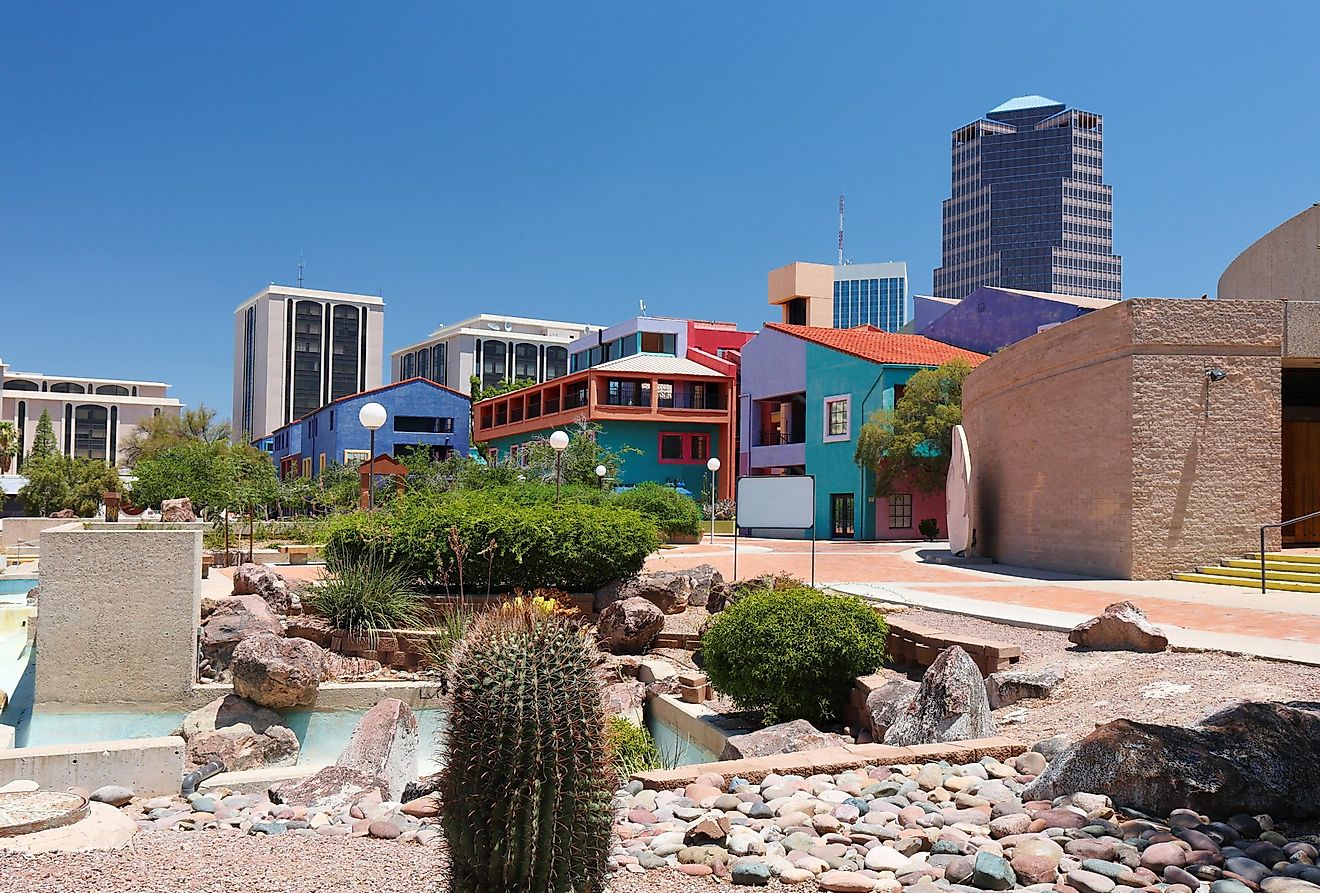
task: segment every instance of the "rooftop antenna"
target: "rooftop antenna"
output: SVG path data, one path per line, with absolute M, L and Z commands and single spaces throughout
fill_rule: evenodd
M 845 263 L 844 256 L 844 225 L 845 203 L 845 195 L 841 192 L 839 196 L 838 207 L 839 222 L 838 229 L 838 263 L 841 267 Z
M 644 316 L 646 312 L 646 303 L 644 299 L 639 299 L 640 315 Z
M 302 251 L 300 249 L 300 257 L 297 269 L 297 285 L 299 288 L 303 288 L 304 274 L 304 269 L 305 265 Z

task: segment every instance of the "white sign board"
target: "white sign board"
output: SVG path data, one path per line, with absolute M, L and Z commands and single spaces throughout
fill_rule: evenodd
M 738 480 L 736 506 L 737 525 L 741 528 L 782 529 L 806 530 L 815 526 L 815 477 L 808 475 L 791 476 L 755 476 L 743 477 Z

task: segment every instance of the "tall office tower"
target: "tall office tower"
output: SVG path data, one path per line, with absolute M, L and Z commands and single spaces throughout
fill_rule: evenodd
M 383 383 L 383 301 L 380 297 L 271 285 L 242 303 L 235 312 L 235 334 L 232 421 L 237 439 L 256 440 L 336 399 L 379 386 Z
M 1121 296 L 1121 257 L 1112 254 L 1112 187 L 1103 183 L 1103 116 L 1073 109 L 1039 95 L 1012 99 L 952 133 L 952 196 L 943 202 L 943 265 L 934 271 L 934 295 L 959 300 L 981 285 L 1120 300 Z
M 905 261 L 870 264 L 847 264 L 834 267 L 833 306 L 833 328 L 850 328 L 862 325 L 870 325 L 892 332 L 898 331 L 909 319 L 907 270 Z

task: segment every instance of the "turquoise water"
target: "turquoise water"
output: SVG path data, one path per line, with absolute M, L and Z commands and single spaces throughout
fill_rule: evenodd
M 645 713 L 645 722 L 655 741 L 666 766 L 678 766 L 712 762 L 718 760 L 718 755 L 707 750 L 656 717 L 653 711 L 647 709 Z
M 24 602 L 27 592 L 37 585 L 38 580 L 34 578 L 20 577 L 0 577 L 0 602 Z

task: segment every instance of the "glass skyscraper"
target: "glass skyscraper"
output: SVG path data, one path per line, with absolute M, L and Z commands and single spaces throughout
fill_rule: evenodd
M 1041 95 L 1015 98 L 952 133 L 952 195 L 943 204 L 943 265 L 934 271 L 934 295 L 960 299 L 981 285 L 1120 300 L 1121 296 L 1121 257 L 1112 254 L 1112 187 L 1103 183 L 1103 117 L 1097 114 L 1068 108 Z
M 875 264 L 847 264 L 834 267 L 833 302 L 833 328 L 850 328 L 868 324 L 892 332 L 897 331 L 909 320 L 907 268 L 903 261 Z

